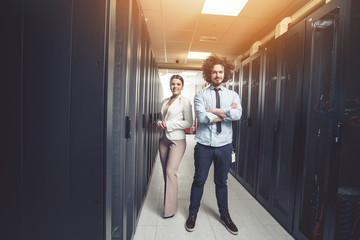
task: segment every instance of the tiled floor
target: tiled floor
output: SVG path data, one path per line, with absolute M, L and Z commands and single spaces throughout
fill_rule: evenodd
M 229 199 L 229 211 L 232 218 L 239 230 L 239 235 L 233 235 L 227 231 L 219 220 L 215 194 L 215 187 L 213 181 L 213 169 L 211 168 L 209 174 L 197 219 L 195 230 L 191 233 L 186 231 L 184 227 L 185 222 L 188 215 L 188 209 L 191 185 L 194 171 L 193 158 L 193 151 L 195 144 L 194 135 L 187 135 L 187 148 L 178 172 L 178 210 L 173 218 L 163 219 L 163 191 L 164 185 L 160 161 L 156 159 L 154 170 L 144 204 L 141 211 L 139 221 L 135 233 L 134 240 L 185 240 L 190 239 L 203 240 L 224 240 L 229 239 L 258 240 L 286 240 L 293 239 L 272 217 L 241 185 L 230 173 L 228 183 Z

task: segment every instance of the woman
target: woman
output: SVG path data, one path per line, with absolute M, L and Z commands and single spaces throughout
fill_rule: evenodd
M 180 94 L 184 86 L 184 79 L 179 75 L 173 75 L 170 79 L 170 89 L 172 93 L 172 96 L 163 100 L 161 106 L 161 111 L 160 118 L 156 126 L 157 130 L 163 130 L 163 134 L 159 146 L 160 158 L 163 170 L 165 184 L 164 199 L 164 218 L 170 218 L 176 213 L 177 207 L 177 196 L 178 190 L 177 173 L 180 162 L 184 154 L 186 147 L 186 138 L 184 130 L 186 128 L 190 128 L 193 123 L 192 108 L 190 100 Z

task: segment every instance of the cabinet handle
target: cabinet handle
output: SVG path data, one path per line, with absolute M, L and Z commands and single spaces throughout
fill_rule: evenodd
M 275 123 L 275 127 L 274 131 L 276 134 L 279 130 L 280 126 L 280 119 L 278 118 L 276 118 Z
M 125 124 L 125 138 L 127 139 L 131 137 L 131 118 L 127 116 L 126 115 Z
M 247 124 L 248 127 L 251 127 L 252 125 L 252 121 L 251 117 L 248 117 Z
M 335 141 L 336 143 L 340 143 L 342 139 L 342 134 L 343 124 L 342 122 L 338 122 L 337 125 L 337 136 L 335 137 Z
M 146 128 L 146 117 L 144 113 L 142 116 L 142 128 Z

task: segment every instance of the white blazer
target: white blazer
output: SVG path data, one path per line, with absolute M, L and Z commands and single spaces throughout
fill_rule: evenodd
M 180 95 L 169 107 L 166 114 L 165 118 L 164 120 L 163 113 L 163 108 L 166 103 L 171 99 L 169 98 L 164 99 L 161 104 L 161 110 L 160 117 L 158 121 L 166 121 L 166 127 L 165 131 L 166 137 L 170 140 L 180 140 L 185 139 L 185 134 L 184 129 L 189 128 L 193 125 L 193 121 L 192 106 L 190 100 L 184 96 Z

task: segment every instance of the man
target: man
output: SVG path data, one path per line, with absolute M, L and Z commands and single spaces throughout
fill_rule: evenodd
M 204 187 L 211 164 L 214 163 L 214 180 L 216 187 L 216 195 L 218 207 L 220 214 L 220 220 L 225 226 L 228 231 L 233 234 L 238 234 L 238 230 L 235 224 L 231 220 L 228 209 L 228 201 L 227 178 L 231 163 L 232 143 L 232 122 L 240 119 L 242 112 L 239 95 L 235 92 L 227 89 L 221 85 L 232 78 L 232 70 L 235 67 L 224 58 L 220 58 L 215 55 L 210 55 L 204 62 L 202 66 L 203 77 L 210 85 L 196 94 L 194 100 L 194 106 L 196 115 L 198 122 L 198 128 L 195 137 L 197 143 L 194 150 L 194 157 L 195 173 L 191 189 L 191 193 L 189 211 L 189 216 L 186 222 L 185 227 L 187 231 L 192 232 L 195 227 L 197 213 L 199 209 Z

